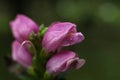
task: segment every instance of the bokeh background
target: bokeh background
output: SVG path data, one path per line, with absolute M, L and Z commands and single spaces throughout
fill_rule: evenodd
M 6 55 L 10 55 L 11 51 L 11 43 L 14 39 L 10 30 L 9 23 L 9 22 L 15 18 L 16 14 L 22 13 L 30 17 L 34 20 L 40 25 L 40 24 L 44 24 L 48 27 L 52 22 L 57 21 L 69 21 L 74 23 L 77 25 L 78 31 L 80 31 L 85 35 L 86 39 L 81 43 L 70 47 L 71 50 L 73 50 L 78 53 L 81 58 L 85 58 L 86 60 L 86 64 L 81 69 L 77 70 L 73 70 L 68 73 L 67 78 L 69 80 L 120 80 L 120 0 L 0 0 L 0 80 L 20 80 L 17 77 L 10 73 L 7 68 L 5 64 L 4 57 Z

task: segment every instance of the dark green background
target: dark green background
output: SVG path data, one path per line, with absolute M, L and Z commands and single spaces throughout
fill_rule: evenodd
M 6 55 L 10 54 L 11 52 L 11 43 L 14 39 L 11 33 L 9 25 L 9 22 L 15 18 L 16 14 L 20 13 L 25 14 L 30 17 L 38 23 L 39 25 L 43 23 L 47 26 L 49 26 L 52 22 L 57 21 L 69 21 L 74 23 L 77 25 L 78 31 L 81 31 L 85 36 L 85 40 L 81 43 L 70 47 L 70 49 L 76 51 L 74 52 L 78 53 L 81 58 L 85 58 L 86 60 L 86 64 L 81 69 L 77 70 L 72 70 L 67 76 L 68 80 L 120 80 L 120 1 L 118 0 L 0 0 L 0 80 L 18 80 L 14 75 L 9 72 L 5 64 L 4 57 Z

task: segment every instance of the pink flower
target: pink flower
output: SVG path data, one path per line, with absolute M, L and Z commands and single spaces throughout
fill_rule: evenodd
M 70 51 L 62 51 L 58 53 L 53 56 L 49 59 L 47 63 L 46 68 L 48 72 L 49 73 L 53 75 L 55 75 L 61 72 L 64 72 L 69 69 L 72 68 L 78 69 L 84 65 L 85 61 L 84 59 L 79 59 L 79 58 L 74 52 Z
M 69 46 L 80 42 L 84 40 L 84 37 L 82 33 L 81 32 L 77 32 L 76 27 L 76 25 L 72 23 L 68 22 L 58 22 L 54 23 L 49 27 L 44 36 L 42 41 L 42 45 L 47 53 L 48 52 L 54 51 L 58 48 L 62 47 L 63 46 Z
M 12 44 L 12 56 L 13 60 L 17 62 L 22 65 L 22 66 L 27 68 L 28 67 L 32 65 L 32 53 L 29 52 L 28 49 L 29 44 L 21 44 L 17 41 L 14 41 Z
M 37 24 L 32 20 L 26 16 L 21 14 L 20 14 L 18 15 L 17 15 L 15 20 L 11 21 L 10 24 L 13 35 L 17 40 L 21 42 L 25 40 L 28 40 L 29 38 L 30 33 L 32 32 L 37 33 L 39 29 Z

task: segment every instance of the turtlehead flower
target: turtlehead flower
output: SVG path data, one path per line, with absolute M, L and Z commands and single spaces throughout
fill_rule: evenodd
M 54 24 L 50 25 L 48 29 L 44 35 L 42 42 L 42 45 L 46 52 L 53 52 L 57 49 L 64 46 L 69 46 L 80 42 L 84 40 L 84 37 L 82 33 L 81 32 L 77 32 L 76 27 L 76 25 L 72 23 L 68 22 L 55 22 L 57 23 L 52 23 Z
M 28 49 L 29 44 L 21 44 L 17 41 L 14 41 L 12 44 L 12 56 L 13 60 L 17 62 L 22 65 L 22 66 L 27 68 L 28 67 L 32 65 L 32 53 L 29 52 Z
M 25 40 L 28 40 L 29 38 L 30 33 L 32 32 L 37 33 L 39 29 L 37 24 L 32 20 L 26 16 L 21 14 L 20 14 L 16 16 L 15 20 L 11 21 L 10 24 L 13 35 L 15 38 L 16 39 L 21 42 Z
M 77 54 L 72 51 L 62 51 L 58 53 L 51 57 L 48 61 L 46 66 L 46 70 L 47 70 L 49 74 L 55 75 L 61 73 L 59 72 L 64 72 L 69 69 L 72 68 L 78 69 L 82 67 L 84 65 L 85 61 L 84 59 L 78 59 L 80 58 L 76 55 Z

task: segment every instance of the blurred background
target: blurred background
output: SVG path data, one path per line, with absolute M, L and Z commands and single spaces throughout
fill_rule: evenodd
M 28 16 L 38 23 L 40 26 L 40 24 L 44 24 L 48 27 L 52 22 L 57 21 L 69 21 L 76 24 L 77 26 L 78 31 L 81 31 L 85 36 L 85 40 L 81 43 L 70 47 L 71 50 L 73 50 L 78 53 L 81 58 L 85 58 L 86 60 L 86 64 L 82 68 L 78 70 L 74 70 L 70 71 L 72 73 L 68 73 L 67 78 L 69 80 L 120 80 L 120 0 L 0 0 L 0 80 L 20 80 L 17 77 L 10 73 L 6 65 L 5 66 L 4 56 L 12 54 L 11 53 L 11 43 L 14 39 L 11 32 L 9 25 L 9 22 L 15 18 L 16 14 L 22 13 Z

